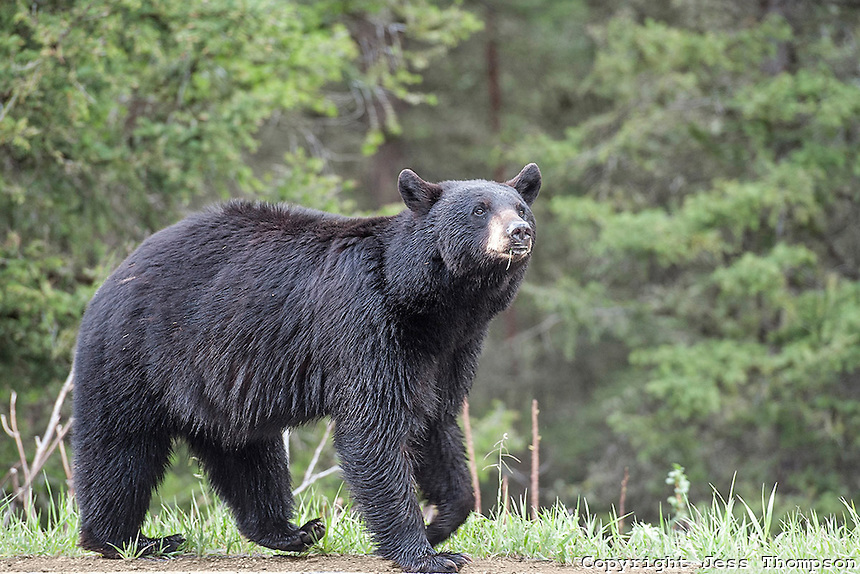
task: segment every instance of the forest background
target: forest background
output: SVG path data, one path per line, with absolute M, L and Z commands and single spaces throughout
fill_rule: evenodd
M 70 368 L 77 326 L 87 302 L 107 273 L 147 235 L 214 201 L 236 196 L 290 202 L 349 214 L 399 211 L 395 177 L 406 166 L 428 180 L 512 177 L 528 161 L 542 168 L 544 185 L 535 207 L 540 235 L 531 270 L 516 304 L 493 327 L 472 394 L 479 460 L 507 432 L 507 447 L 524 462 L 509 461 L 513 495 L 526 487 L 530 400 L 540 401 L 542 504 L 586 502 L 601 513 L 617 504 L 626 471 L 626 511 L 654 521 L 671 490 L 664 480 L 675 463 L 686 467 L 692 501 L 710 500 L 711 486 L 755 499 L 778 482 L 779 507 L 842 513 L 840 498 L 857 499 L 860 484 L 860 3 L 849 0 L 461 0 L 187 0 L 13 0 L 0 4 L 0 405 L 18 392 L 17 421 L 30 449 Z M 2 488 L 8 495 L 18 454 L 12 439 L 0 441 Z M 176 466 L 189 471 L 162 488 L 163 498 L 182 497 L 196 467 L 180 455 Z M 319 432 L 313 429 L 292 436 L 291 454 L 309 458 Z M 39 482 L 59 493 L 66 477 L 55 459 Z

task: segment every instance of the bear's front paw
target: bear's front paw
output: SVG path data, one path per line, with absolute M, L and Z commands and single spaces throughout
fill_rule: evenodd
M 469 557 L 463 554 L 448 552 L 440 552 L 405 562 L 401 564 L 405 571 L 412 572 L 459 572 L 460 568 L 471 561 Z

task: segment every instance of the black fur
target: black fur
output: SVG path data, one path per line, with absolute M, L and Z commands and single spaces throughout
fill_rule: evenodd
M 488 322 L 512 301 L 526 270 L 536 226 L 529 207 L 540 187 L 540 172 L 532 163 L 506 185 L 479 180 L 428 184 L 406 169 L 398 182 L 409 209 L 394 217 L 348 218 L 291 206 L 233 202 L 190 217 L 151 236 L 119 266 L 94 296 L 82 320 L 75 363 L 75 483 L 81 514 L 81 546 L 110 556 L 137 539 L 140 551 L 176 550 L 182 538 L 144 539 L 139 531 L 153 491 L 164 474 L 173 439 L 184 438 L 203 464 L 217 493 L 229 505 L 244 536 L 267 547 L 290 551 L 304 550 L 322 536 L 325 528 L 316 520 L 299 528 L 292 522 L 293 504 L 282 431 L 329 415 L 336 422 L 335 443 L 344 474 L 381 555 L 412 571 L 457 571 L 468 559 L 460 554 L 434 552 L 432 546 L 446 539 L 466 518 L 474 502 L 456 416 L 472 382 Z M 528 228 L 509 241 L 510 250 L 490 253 L 486 249 L 491 222 Z M 415 486 L 439 510 L 434 522 L 424 527 Z

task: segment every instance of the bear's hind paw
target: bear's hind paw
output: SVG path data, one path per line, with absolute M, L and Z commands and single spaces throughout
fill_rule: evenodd
M 320 517 L 307 522 L 291 535 L 284 539 L 272 543 L 260 542 L 263 545 L 276 550 L 291 552 L 304 552 L 324 537 L 325 533 L 325 526 Z
M 118 559 L 165 555 L 177 552 L 186 539 L 180 534 L 175 534 L 162 538 L 151 538 L 140 535 L 133 540 L 125 544 L 119 545 L 101 541 L 94 538 L 89 532 L 83 531 L 79 543 L 82 549 L 98 552 L 105 558 L 112 559 Z
M 180 534 L 173 534 L 163 538 L 151 538 L 141 537 L 137 544 L 138 550 L 138 555 L 143 556 L 158 555 L 162 555 L 174 553 L 178 551 L 180 546 L 185 542 L 185 538 Z
M 326 528 L 320 517 L 309 521 L 302 526 L 299 530 L 299 535 L 302 539 L 303 543 L 308 547 L 314 545 L 324 537 Z
M 472 559 L 467 555 L 459 553 L 447 552 L 441 552 L 436 555 L 444 557 L 452 561 L 457 565 L 458 569 L 467 564 L 471 563 Z
M 471 562 L 471 558 L 464 554 L 449 552 L 439 552 L 405 563 L 400 563 L 406 572 L 458 572 L 462 566 Z

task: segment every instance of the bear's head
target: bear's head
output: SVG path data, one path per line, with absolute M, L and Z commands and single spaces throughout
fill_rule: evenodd
M 491 272 L 503 272 L 522 268 L 529 258 L 535 244 L 536 226 L 530 207 L 538 195 L 541 185 L 541 174 L 537 164 L 531 163 L 524 167 L 516 177 L 504 183 L 482 180 L 426 182 L 411 170 L 403 170 L 399 176 L 398 187 L 405 204 L 420 221 L 424 233 L 432 234 L 439 257 L 454 277 Z

